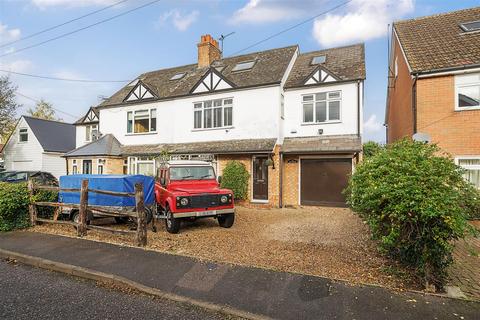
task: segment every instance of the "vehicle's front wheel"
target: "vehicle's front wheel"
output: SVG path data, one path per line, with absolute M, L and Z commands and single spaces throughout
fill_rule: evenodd
M 231 228 L 234 223 L 235 218 L 235 214 L 234 213 L 230 213 L 230 214 L 221 215 L 217 217 L 218 222 L 221 227 L 226 228 Z
M 166 206 L 165 213 L 166 217 L 165 222 L 166 229 L 169 233 L 176 234 L 179 232 L 180 228 L 180 223 L 181 223 L 180 219 L 176 218 L 173 217 L 173 215 L 168 206 Z

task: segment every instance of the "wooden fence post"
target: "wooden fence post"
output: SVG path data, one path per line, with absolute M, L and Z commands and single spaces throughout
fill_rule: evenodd
M 87 233 L 87 224 L 88 190 L 88 179 L 83 179 L 81 185 L 80 196 L 79 217 L 79 223 L 77 226 L 77 235 L 81 237 L 86 235 Z
M 147 246 L 147 233 L 146 216 L 145 212 L 144 201 L 143 184 L 137 183 L 135 186 L 135 197 L 136 203 L 137 221 L 137 225 L 136 242 L 137 246 Z
M 33 182 L 30 178 L 28 181 L 29 201 L 29 211 L 31 227 L 36 225 L 37 215 L 37 210 L 36 206 L 34 202 L 34 187 Z

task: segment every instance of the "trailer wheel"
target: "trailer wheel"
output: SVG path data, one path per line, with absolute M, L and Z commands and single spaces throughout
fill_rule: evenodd
M 125 224 L 127 221 L 128 223 L 129 217 L 114 217 L 116 223 L 119 224 Z
M 234 223 L 235 217 L 234 213 L 229 213 L 231 214 L 219 215 L 217 218 L 219 225 L 224 228 L 231 228 Z
M 80 215 L 78 210 L 76 210 L 71 213 L 71 220 L 74 222 L 78 224 L 79 223 Z M 88 213 L 87 214 L 87 220 L 86 222 L 88 226 L 90 223 L 90 221 Z
M 174 218 L 172 213 L 169 207 L 167 206 L 166 205 L 165 213 L 166 217 L 165 222 L 166 229 L 169 233 L 176 234 L 179 232 L 180 228 L 180 221 L 178 218 Z

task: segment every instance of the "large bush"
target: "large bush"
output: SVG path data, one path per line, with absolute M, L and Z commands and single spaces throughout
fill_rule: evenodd
M 378 239 L 382 251 L 415 270 L 417 276 L 427 284 L 435 284 L 438 288 L 443 285 L 446 275 L 446 269 L 452 261 L 453 240 L 463 237 L 469 229 L 466 218 L 471 215 L 479 194 L 462 177 L 462 169 L 455 165 L 450 158 L 442 156 L 438 146 L 407 140 L 402 140 L 385 148 L 359 165 L 353 174 L 346 192 L 349 205 L 369 224 L 374 238 Z
M 369 141 L 363 144 L 363 154 L 365 158 L 368 158 L 373 156 L 377 154 L 381 151 L 383 150 L 384 146 L 376 142 L 372 141 Z
M 10 230 L 25 228 L 29 226 L 29 217 L 28 206 L 30 202 L 29 194 L 26 183 L 0 183 L 0 231 L 12 231 Z M 58 193 L 49 191 L 38 191 L 34 197 L 34 201 L 56 201 Z M 48 218 L 53 214 L 54 208 L 42 208 L 38 207 L 38 216 Z
M 245 200 L 248 196 L 248 186 L 249 174 L 244 164 L 238 161 L 229 161 L 224 169 L 221 183 L 221 187 L 224 188 L 230 189 L 233 191 L 235 199 Z

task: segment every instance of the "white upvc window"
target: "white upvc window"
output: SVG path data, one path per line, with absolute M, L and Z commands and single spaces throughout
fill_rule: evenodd
M 466 170 L 463 175 L 465 179 L 470 182 L 478 188 L 480 189 L 480 155 L 478 156 L 467 156 L 457 157 L 455 160 L 456 164 Z
M 19 142 L 28 142 L 28 129 L 26 128 L 20 128 L 19 131 Z
M 221 99 L 209 100 L 201 102 L 194 102 L 194 129 L 205 129 L 220 128 L 231 127 L 233 124 L 233 98 L 227 98 L 225 99 Z
M 139 174 L 149 176 L 155 176 L 156 172 L 156 165 L 155 158 L 153 157 L 143 156 L 145 157 L 129 157 L 128 160 L 128 174 Z
M 102 175 L 104 172 L 104 166 L 106 162 L 106 160 L 104 159 L 98 159 L 97 164 L 97 174 Z
M 157 129 L 157 125 L 156 108 L 150 109 L 145 109 L 127 112 L 127 133 L 130 134 L 155 133 Z
M 86 125 L 85 128 L 85 141 L 88 142 L 94 141 L 98 139 L 98 124 L 94 124 L 90 125 Z
M 457 75 L 455 78 L 455 110 L 459 111 L 466 110 L 471 110 L 480 109 L 480 74 L 475 74 Z
M 78 174 L 78 170 L 77 161 L 78 160 L 74 159 L 72 161 L 72 174 Z
M 304 124 L 319 123 L 341 122 L 341 91 L 333 91 L 331 92 L 325 92 L 313 94 L 302 95 L 302 110 L 303 116 L 302 121 Z

